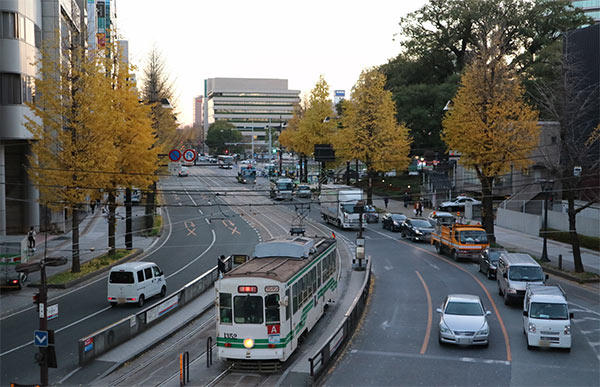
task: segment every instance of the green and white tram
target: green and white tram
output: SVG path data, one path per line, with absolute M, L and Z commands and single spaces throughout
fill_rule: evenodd
M 258 244 L 251 259 L 230 271 L 215 283 L 217 306 L 217 330 L 216 339 L 219 358 L 233 360 L 249 359 L 286 361 L 297 347 L 299 338 L 310 331 L 324 313 L 325 305 L 333 300 L 339 279 L 339 269 L 336 257 L 336 240 L 332 238 L 318 237 L 313 238 L 296 236 L 278 238 Z

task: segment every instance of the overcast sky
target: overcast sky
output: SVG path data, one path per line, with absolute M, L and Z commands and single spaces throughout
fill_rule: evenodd
M 399 43 L 393 40 L 399 29 L 400 17 L 421 7 L 427 0 L 374 0 L 370 1 L 344 0 L 249 0 L 160 0 L 116 0 L 117 27 L 122 38 L 129 41 L 130 61 L 139 68 L 137 78 L 153 45 L 162 53 L 175 88 L 179 124 L 191 124 L 193 120 L 193 97 L 203 94 L 204 79 L 218 77 L 273 78 L 289 79 L 288 87 L 307 94 L 323 73 L 331 89 L 345 89 L 348 96 L 362 69 L 385 63 L 399 53 Z

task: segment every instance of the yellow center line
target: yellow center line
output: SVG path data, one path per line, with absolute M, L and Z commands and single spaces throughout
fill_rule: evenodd
M 424 287 L 427 299 L 428 309 L 428 316 L 426 332 L 424 340 L 421 349 L 420 353 L 421 355 L 425 354 L 427 347 L 429 341 L 432 323 L 432 305 L 430 293 L 428 287 L 422 277 L 418 271 L 416 273 L 422 283 L 423 287 Z

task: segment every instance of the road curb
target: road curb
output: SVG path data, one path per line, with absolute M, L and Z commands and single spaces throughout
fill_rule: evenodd
M 110 265 L 103 268 L 87 274 L 81 277 L 63 284 L 46 284 L 47 288 L 60 289 L 67 289 L 100 275 L 110 270 L 112 267 L 131 260 L 141 255 L 144 251 L 143 249 L 135 248 L 132 253 L 114 262 Z M 35 288 L 39 288 L 42 284 L 36 283 L 27 285 L 29 287 Z
M 544 271 L 559 277 L 580 283 L 598 283 L 600 282 L 600 278 L 590 279 L 581 279 L 577 277 L 564 272 L 545 265 L 543 265 L 543 269 Z

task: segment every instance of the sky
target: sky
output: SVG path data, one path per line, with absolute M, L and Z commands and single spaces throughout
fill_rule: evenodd
M 400 18 L 424 5 L 427 0 L 361 0 L 304 0 L 300 1 L 278 0 L 116 0 L 117 28 L 121 38 L 129 41 L 130 62 L 138 67 L 138 82 L 150 51 L 155 47 L 162 55 L 176 94 L 174 103 L 180 125 L 192 125 L 194 97 L 204 93 L 204 79 L 217 77 L 270 78 L 288 79 L 288 89 L 300 90 L 302 94 L 308 94 L 322 74 L 332 90 L 343 89 L 348 96 L 363 69 L 383 64 L 400 53 L 398 38 Z

